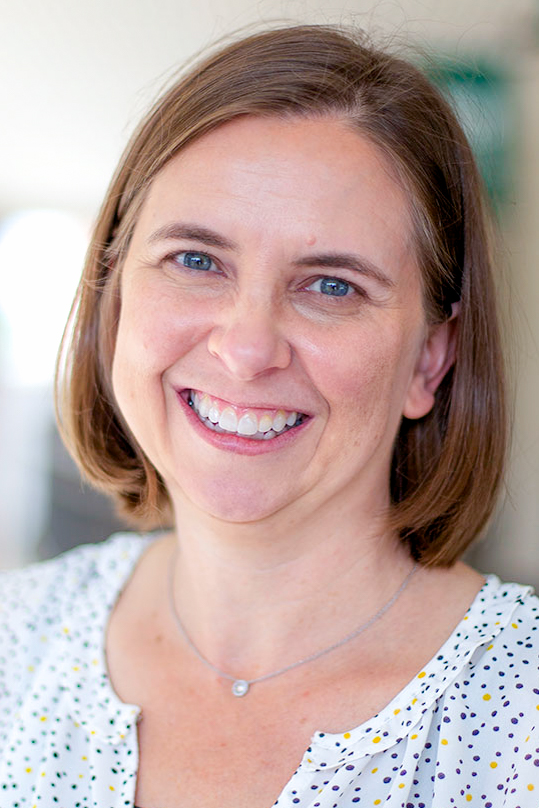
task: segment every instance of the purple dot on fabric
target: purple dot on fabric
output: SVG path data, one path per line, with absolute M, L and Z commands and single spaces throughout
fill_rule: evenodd
M 437 775 L 439 779 L 445 779 L 445 774 L 443 772 L 439 772 L 441 773 L 437 773 L 439 774 Z
M 535 766 L 539 766 L 539 759 L 535 759 L 534 762 L 534 764 Z
M 332 788 L 332 790 L 337 791 L 339 790 L 339 786 L 338 785 L 334 785 Z
M 515 717 L 514 716 L 511 720 L 511 723 L 516 724 L 518 723 L 518 719 Z
M 354 770 L 354 765 L 350 764 L 348 764 L 345 769 L 349 771 Z

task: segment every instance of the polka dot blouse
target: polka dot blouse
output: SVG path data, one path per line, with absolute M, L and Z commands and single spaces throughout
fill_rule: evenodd
M 338 808 L 356 806 L 389 806 L 393 808 L 446 808 L 468 806 L 486 808 L 539 808 L 539 601 L 528 587 L 503 583 L 490 575 L 463 620 L 433 659 L 417 675 L 376 717 L 342 734 L 315 733 L 297 769 L 277 799 L 278 808 Z M 104 635 L 111 608 L 149 539 L 123 533 L 100 545 L 82 547 L 51 561 L 0 575 L 0 807 L 116 808 L 133 805 L 137 770 L 137 706 L 118 701 L 107 676 L 104 655 Z

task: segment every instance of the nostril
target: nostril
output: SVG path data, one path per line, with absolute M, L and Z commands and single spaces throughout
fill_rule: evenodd
M 291 350 L 287 341 L 265 317 L 255 318 L 247 316 L 235 321 L 233 325 L 227 329 L 216 328 L 210 334 L 208 340 L 208 349 L 210 354 L 220 359 L 230 371 L 239 379 L 246 381 L 272 369 L 289 367 L 291 359 Z

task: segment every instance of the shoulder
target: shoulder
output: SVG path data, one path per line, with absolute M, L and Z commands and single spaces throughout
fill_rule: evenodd
M 7 633 L 22 626 L 19 621 L 46 622 L 53 619 L 73 602 L 73 597 L 80 597 L 92 583 L 100 583 L 114 587 L 131 568 L 148 542 L 148 538 L 133 534 L 115 534 L 105 542 L 81 546 L 50 560 L 33 564 L 25 568 L 0 572 L 0 632 Z
M 53 660 L 66 638 L 73 638 L 77 644 L 84 643 L 83 628 L 92 618 L 105 620 L 107 611 L 111 608 L 149 539 L 132 534 L 119 534 L 100 544 L 82 546 L 51 560 L 35 564 L 23 569 L 0 572 L 0 699 L 3 706 L 27 688 L 45 659 Z
M 465 662 L 456 680 L 459 703 L 464 699 L 477 715 L 500 724 L 525 725 L 531 730 L 530 720 L 534 726 L 539 705 L 539 599 L 530 587 L 512 583 L 503 583 L 495 576 L 488 576 L 487 581 L 453 636 L 448 660 L 458 668 Z

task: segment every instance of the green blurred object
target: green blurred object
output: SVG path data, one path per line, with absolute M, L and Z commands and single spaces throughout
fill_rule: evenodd
M 470 141 L 488 192 L 496 210 L 510 199 L 512 186 L 512 162 L 515 114 L 512 105 L 509 77 L 502 65 L 495 65 L 483 57 L 459 61 L 442 57 L 423 67 L 428 76 L 450 100 Z

